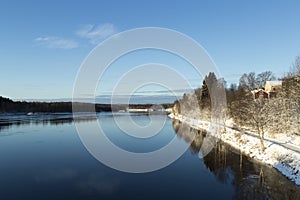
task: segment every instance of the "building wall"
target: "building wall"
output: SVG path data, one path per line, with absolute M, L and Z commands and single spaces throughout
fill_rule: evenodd
M 277 85 L 273 85 L 273 86 L 267 81 L 265 85 L 265 91 L 269 93 L 270 92 L 276 92 L 280 89 L 282 88 L 282 83 L 280 82 L 281 83 Z
M 269 91 L 267 92 L 271 91 L 272 87 L 269 83 L 266 83 L 265 86 L 265 91 Z

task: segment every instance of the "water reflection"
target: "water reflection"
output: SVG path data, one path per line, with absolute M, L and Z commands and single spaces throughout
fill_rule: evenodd
M 120 181 L 118 178 L 114 177 L 110 177 L 104 174 L 98 172 L 96 173 L 92 173 L 85 179 L 77 183 L 78 187 L 83 193 L 91 195 L 95 194 L 99 194 L 110 195 L 116 192 L 120 185 Z
M 5 136 L 6 134 L 2 132 L 4 132 L 13 127 L 19 127 L 29 125 L 45 125 L 43 126 L 51 125 L 55 125 L 72 124 L 74 120 L 78 121 L 79 122 L 85 122 L 97 120 L 97 119 L 98 118 L 93 115 L 86 113 L 82 113 L 84 114 L 77 116 L 75 119 L 71 113 L 58 113 L 56 114 L 36 114 L 28 116 L 24 114 L 4 115 L 0 115 L 0 136 Z
M 224 184 L 231 184 L 234 188 L 235 192 L 234 197 L 236 199 L 300 199 L 300 187 L 297 186 L 273 168 L 257 162 L 240 153 L 236 150 L 231 148 L 220 141 L 216 141 L 216 144 L 210 153 L 207 154 L 203 159 L 204 163 L 209 170 L 214 174 L 218 181 Z M 188 142 L 191 142 L 190 151 L 193 154 L 201 154 L 203 142 L 209 134 L 204 131 L 194 129 L 183 123 L 177 120 L 172 120 L 173 127 L 177 135 Z
M 1 162 L 0 169 L 0 199 L 144 199 L 237 199 L 300 199 L 299 193 L 300 189 L 273 168 L 255 162 L 231 148 L 218 141 L 214 141 L 214 148 L 202 159 L 198 159 L 198 153 L 203 154 L 205 144 L 211 140 L 210 134 L 190 127 L 175 120 L 166 122 L 166 128 L 162 130 L 158 137 L 153 137 L 153 140 L 138 141 L 127 136 L 122 136 L 120 131 L 115 124 L 113 116 L 108 113 L 102 113 L 99 119 L 107 131 L 109 138 L 116 144 L 121 144 L 120 147 L 134 151 L 158 149 L 173 138 L 182 139 L 190 143 L 190 148 L 176 162 L 165 168 L 151 173 L 141 174 L 130 174 L 119 172 L 103 165 L 91 156 L 82 144 L 72 123 L 74 119 L 71 114 L 46 115 L 42 117 L 34 116 L 18 116 L 0 117 L 1 136 L 7 135 L 11 137 L 0 137 L 0 158 Z M 86 116 L 78 119 L 88 130 L 96 119 L 92 116 Z M 140 123 L 147 121 L 148 116 L 141 115 L 132 117 Z

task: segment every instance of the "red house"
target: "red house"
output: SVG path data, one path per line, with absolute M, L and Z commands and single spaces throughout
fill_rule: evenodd
M 269 94 L 265 91 L 262 89 L 258 89 L 256 90 L 252 90 L 251 92 L 253 95 L 255 100 L 256 99 L 260 97 L 263 98 L 269 98 Z

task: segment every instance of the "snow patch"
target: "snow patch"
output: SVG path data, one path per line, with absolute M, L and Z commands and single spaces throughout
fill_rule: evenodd
M 209 122 L 193 118 L 189 118 L 185 116 L 172 113 L 168 117 L 176 119 L 180 121 L 188 124 L 192 127 L 198 129 L 203 129 L 207 131 L 212 135 L 217 138 L 239 150 L 244 154 L 252 158 L 260 161 L 270 165 L 277 169 L 280 172 L 298 185 L 300 185 L 300 137 L 295 135 L 296 136 L 289 136 L 285 134 L 278 134 L 274 135 L 270 134 L 266 134 L 265 141 L 264 140 L 265 151 L 262 153 L 260 149 L 260 140 L 254 132 L 234 129 L 233 122 L 232 118 L 226 121 L 226 132 L 221 133 L 220 128 L 218 130 L 217 126 Z

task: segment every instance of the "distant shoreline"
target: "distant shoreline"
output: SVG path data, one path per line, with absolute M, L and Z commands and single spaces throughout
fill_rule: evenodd
M 129 109 L 135 110 L 150 109 L 156 106 L 156 104 L 128 104 L 130 105 L 122 104 L 97 104 L 99 103 L 94 104 L 90 103 L 74 102 L 36 102 L 18 101 L 14 101 L 8 98 L 0 97 L 0 114 L 7 113 L 13 114 L 22 113 L 61 113 L 84 112 L 112 112 L 125 111 Z M 173 102 L 168 104 L 158 104 L 165 109 L 173 107 Z M 72 109 L 75 104 L 76 106 L 76 110 Z

